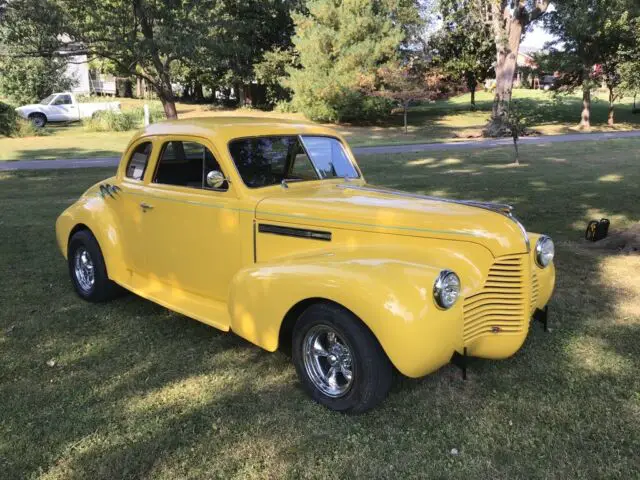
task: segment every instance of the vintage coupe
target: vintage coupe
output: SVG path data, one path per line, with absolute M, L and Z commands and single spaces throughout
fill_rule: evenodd
M 93 302 L 109 300 L 122 288 L 224 331 L 230 330 L 268 351 L 289 350 L 303 386 L 315 400 L 336 411 L 361 412 L 373 407 L 387 396 L 394 369 L 410 377 L 421 377 L 450 362 L 457 354 L 501 360 L 514 354 L 525 340 L 533 314 L 545 308 L 555 284 L 554 247 L 550 237 L 526 232 L 506 205 L 428 197 L 367 185 L 344 139 L 331 129 L 304 122 L 257 118 L 220 117 L 157 123 L 136 134 L 123 156 L 116 174 L 90 188 L 56 220 L 57 242 L 67 261 L 73 284 L 80 297 Z

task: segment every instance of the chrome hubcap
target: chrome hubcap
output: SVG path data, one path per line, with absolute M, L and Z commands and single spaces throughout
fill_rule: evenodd
M 350 348 L 343 338 L 331 327 L 324 325 L 318 325 L 309 330 L 306 335 L 303 344 L 303 360 L 306 371 L 313 384 L 326 395 L 334 398 L 343 396 L 348 392 L 353 382 L 352 353 Z
M 90 292 L 94 285 L 95 280 L 94 275 L 94 267 L 92 259 L 88 252 L 84 247 L 81 247 L 76 250 L 74 258 L 74 271 L 77 282 L 81 289 L 86 292 Z

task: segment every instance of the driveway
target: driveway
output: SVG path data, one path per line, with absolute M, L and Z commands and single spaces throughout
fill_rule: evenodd
M 356 147 L 352 149 L 355 155 L 410 153 L 420 152 L 466 149 L 482 149 L 498 147 L 512 144 L 512 139 L 508 138 L 475 140 L 442 143 L 432 143 L 362 147 Z M 100 158 L 41 160 L 0 161 L 0 171 L 6 170 L 67 169 L 97 167 L 117 167 L 120 157 L 102 157 Z M 520 138 L 520 144 L 545 144 L 571 142 L 596 141 L 625 138 L 640 138 L 640 130 L 625 132 L 556 135 L 533 137 L 524 137 Z

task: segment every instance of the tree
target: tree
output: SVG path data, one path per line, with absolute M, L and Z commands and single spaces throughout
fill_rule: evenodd
M 634 99 L 633 108 L 633 113 L 638 113 L 636 103 L 637 96 L 640 91 L 640 60 L 634 59 L 620 65 L 619 69 L 621 80 L 620 88 L 625 94 L 632 95 Z
M 485 130 L 485 134 L 492 136 L 500 136 L 505 130 L 505 120 L 511 99 L 519 49 L 522 36 L 527 27 L 546 13 L 552 0 L 474 0 L 479 3 L 491 25 L 497 53 L 496 66 L 496 88 L 491 119 Z
M 471 94 L 471 109 L 476 110 L 475 93 L 478 83 L 483 83 L 493 70 L 493 65 L 495 61 L 495 44 L 492 38 L 491 29 L 487 22 L 480 3 L 467 0 L 440 0 L 439 10 L 443 23 L 442 28 L 430 41 L 435 63 L 439 65 L 455 80 L 464 82 Z
M 401 106 L 403 110 L 404 126 L 405 135 L 408 131 L 408 109 L 411 103 L 418 100 L 433 100 L 444 96 L 441 88 L 442 76 L 434 71 L 428 71 L 418 62 L 412 61 L 404 65 L 397 63 L 387 65 L 378 69 L 377 76 L 379 84 L 375 86 L 362 85 L 364 89 L 371 95 L 389 99 Z
M 55 92 L 70 90 L 75 85 L 75 80 L 66 76 L 67 60 L 59 58 L 0 58 L 0 95 L 8 98 L 17 105 L 22 105 L 36 102 Z
M 338 121 L 358 119 L 373 119 L 389 112 L 389 102 L 383 98 L 365 95 L 359 87 L 363 79 L 369 77 L 368 83 L 376 85 L 375 76 L 379 68 L 390 65 L 398 59 L 401 47 L 409 38 L 414 25 L 421 21 L 414 0 L 312 0 L 307 4 L 308 14 L 294 14 L 295 32 L 293 40 L 301 68 L 289 68 L 289 85 L 293 92 L 293 105 L 310 118 L 327 121 Z
M 267 90 L 267 101 L 272 105 L 276 104 L 278 101 L 289 100 L 291 96 L 291 90 L 288 88 L 287 69 L 297 67 L 297 59 L 295 53 L 290 49 L 285 50 L 278 47 L 273 50 L 264 53 L 262 60 L 254 65 L 256 80 L 264 85 Z
M 640 8 L 635 0 L 565 0 L 557 3 L 555 10 L 546 16 L 545 24 L 549 31 L 558 37 L 563 49 L 551 49 L 547 63 L 549 68 L 563 72 L 562 84 L 568 89 L 583 87 L 583 106 L 580 124 L 580 128 L 591 128 L 591 91 L 605 80 L 610 92 L 609 125 L 614 123 L 614 103 L 618 96 L 614 89 L 620 84 L 619 66 L 624 60 L 628 50 L 634 45 L 634 28 L 637 23 Z
M 0 39 L 13 46 L 20 56 L 42 56 L 49 57 L 85 54 L 90 58 L 101 58 L 111 60 L 120 71 L 142 78 L 151 86 L 161 101 L 167 118 L 177 118 L 171 74 L 172 63 L 181 58 L 192 58 L 214 46 L 219 4 L 216 0 L 176 0 L 170 1 L 128 0 L 13 0 L 7 3 L 0 35 Z

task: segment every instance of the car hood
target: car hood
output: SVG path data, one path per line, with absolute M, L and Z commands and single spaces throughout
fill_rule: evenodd
M 256 207 L 257 220 L 276 223 L 297 224 L 327 229 L 345 229 L 475 242 L 484 245 L 496 256 L 525 253 L 529 250 L 527 235 L 520 223 L 508 212 L 508 206 L 475 202 L 464 203 L 459 201 L 429 197 L 358 183 L 345 182 L 337 184 L 306 186 L 295 184 L 261 200 Z

